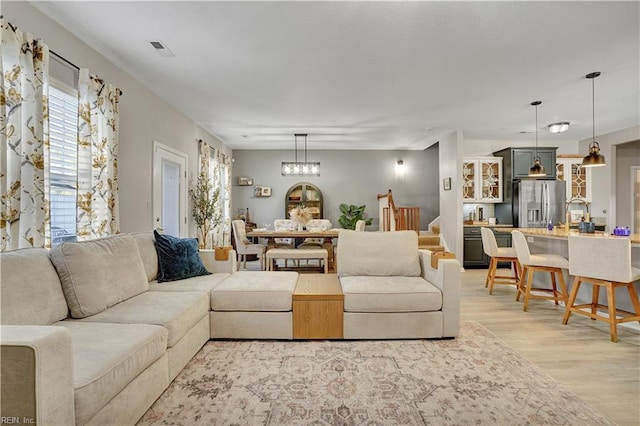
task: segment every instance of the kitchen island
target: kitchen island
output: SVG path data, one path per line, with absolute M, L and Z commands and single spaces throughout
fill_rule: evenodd
M 568 259 L 568 239 L 569 235 L 606 238 L 625 238 L 631 240 L 631 262 L 633 267 L 640 268 L 640 234 L 633 234 L 629 236 L 615 236 L 599 231 L 592 233 L 581 233 L 576 230 L 566 230 L 560 227 L 556 227 L 552 231 L 545 228 L 531 228 L 493 229 L 497 234 L 510 232 L 517 229 L 525 235 L 531 253 L 550 253 L 560 255 Z M 621 288 L 615 294 L 617 308 L 633 312 L 634 310 L 627 291 Z M 534 278 L 535 286 L 551 288 L 549 274 L 536 273 Z M 591 286 L 581 286 L 577 299 L 581 303 L 591 303 Z M 569 292 L 574 278 L 568 275 L 568 271 L 563 271 Z M 635 290 L 640 292 L 640 281 L 634 281 Z M 603 303 L 606 299 L 606 294 L 601 290 L 600 299 Z M 633 327 L 638 328 L 638 323 L 630 323 Z

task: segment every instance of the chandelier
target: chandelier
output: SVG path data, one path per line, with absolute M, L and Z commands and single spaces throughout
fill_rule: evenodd
M 294 142 L 295 162 L 281 162 L 281 172 L 282 176 L 320 176 L 320 162 L 307 162 L 307 134 L 294 134 Z M 297 147 L 298 137 L 304 137 L 304 162 L 299 162 L 297 153 L 298 153 Z

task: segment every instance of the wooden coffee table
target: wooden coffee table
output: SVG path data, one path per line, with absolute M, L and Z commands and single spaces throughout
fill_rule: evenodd
M 343 316 L 344 296 L 338 278 L 336 274 L 300 274 L 293 295 L 293 339 L 343 339 Z

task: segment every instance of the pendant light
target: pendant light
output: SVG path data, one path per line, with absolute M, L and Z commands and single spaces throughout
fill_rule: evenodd
M 531 177 L 542 177 L 546 176 L 546 172 L 544 167 L 540 163 L 540 158 L 538 155 L 538 106 L 543 102 L 539 101 L 535 101 L 531 103 L 531 106 L 535 106 L 536 116 L 535 124 L 536 144 L 535 150 L 534 163 L 530 169 L 528 175 Z
M 593 72 L 584 76 L 592 81 L 592 108 L 593 114 L 592 118 L 593 122 L 592 129 L 592 141 L 589 145 L 589 151 L 588 155 L 584 157 L 582 163 L 581 167 L 600 167 L 606 165 L 605 157 L 600 154 L 600 148 L 598 143 L 595 139 L 595 100 L 594 79 L 600 76 L 601 72 Z
M 294 142 L 295 162 L 281 162 L 281 176 L 320 176 L 320 162 L 307 162 L 307 134 L 294 134 Z M 297 149 L 297 143 L 298 137 L 304 137 L 304 162 L 298 162 Z

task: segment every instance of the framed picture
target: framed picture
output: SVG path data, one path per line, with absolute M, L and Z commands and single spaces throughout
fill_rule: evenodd
M 451 190 L 451 178 L 449 177 L 443 179 L 443 189 L 446 191 Z
M 271 187 L 261 187 L 261 196 L 264 197 L 270 197 L 271 195 Z
M 252 186 L 253 184 L 253 179 L 250 178 L 245 176 L 240 176 L 238 177 L 237 178 L 237 185 L 240 186 Z

